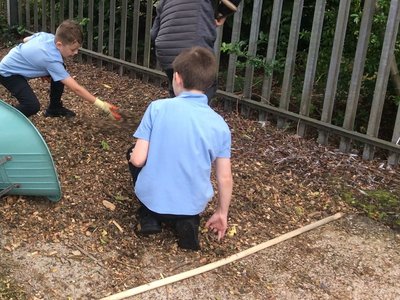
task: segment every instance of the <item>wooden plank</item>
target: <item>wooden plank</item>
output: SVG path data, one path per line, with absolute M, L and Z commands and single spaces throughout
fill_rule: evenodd
M 235 90 L 236 65 L 237 61 L 237 54 L 229 54 L 228 68 L 227 72 L 226 83 L 226 91 L 233 93 Z M 231 43 L 234 44 L 239 42 L 243 12 L 243 2 L 241 2 L 238 7 L 238 9 L 233 18 L 233 22 L 231 38 Z M 232 101 L 224 101 L 224 108 L 227 112 L 232 110 Z
M 29 30 L 33 29 L 32 28 L 31 26 L 30 11 L 30 1 L 26 1 L 25 6 L 25 27 Z
M 361 22 L 359 35 L 357 45 L 351 79 L 346 106 L 343 128 L 350 130 L 353 130 L 360 91 L 363 73 L 368 46 L 375 8 L 375 0 L 365 0 Z M 349 152 L 351 147 L 351 140 L 343 138 L 342 137 L 339 148 L 341 152 Z
M 216 28 L 217 34 L 216 40 L 214 44 L 214 51 L 216 59 L 217 64 L 217 68 L 218 72 L 219 73 L 221 48 L 223 33 L 223 25 Z
M 114 0 L 110 0 L 110 4 L 109 23 L 109 33 L 108 48 L 108 52 L 107 54 L 112 57 L 114 57 L 115 35 L 115 15 L 116 11 L 115 4 L 116 1 Z M 109 70 L 112 70 L 113 68 L 112 64 L 109 65 Z
M 133 63 L 137 63 L 138 47 L 137 43 L 138 39 L 139 26 L 140 6 L 140 0 L 134 0 L 133 7 L 133 15 L 132 32 L 132 36 L 131 47 L 132 51 L 131 52 L 131 57 L 130 61 Z
M 150 31 L 151 31 L 152 21 L 153 1 L 151 0 L 147 0 L 146 10 L 145 31 L 144 47 L 143 62 L 143 66 L 145 67 L 149 67 L 150 63 L 151 38 Z M 149 79 L 147 75 L 143 76 L 142 81 L 147 82 L 148 82 Z
M 92 50 L 93 50 L 94 28 L 94 0 L 89 0 L 88 7 L 88 17 L 89 21 L 87 25 L 87 49 Z M 90 57 L 89 56 L 87 61 L 90 65 L 92 62 L 92 58 Z
M 259 31 L 262 9 L 262 0 L 255 0 L 253 6 L 252 18 L 251 25 L 249 40 L 248 51 L 247 55 L 250 57 L 256 57 L 257 53 L 257 44 L 259 35 Z M 247 98 L 251 98 L 253 81 L 254 73 L 254 66 L 251 64 L 247 64 L 245 72 L 245 80 L 243 90 L 243 95 Z
M 17 25 L 18 23 L 18 6 L 21 1 L 7 0 L 2 2 L 2 11 L 4 14 L 2 15 L 7 15 L 7 21 L 9 26 Z
M 321 114 L 321 121 L 331 123 L 337 88 L 339 74 L 343 51 L 343 48 L 346 34 L 349 15 L 351 0 L 346 0 L 344 1 L 340 1 L 338 12 L 338 16 L 336 22 L 335 32 L 330 63 L 325 91 L 322 113 Z M 323 144 L 328 144 L 328 135 L 325 131 L 320 131 L 318 137 L 318 143 Z
M 98 33 L 98 39 L 97 52 L 103 54 L 104 34 L 104 5 L 105 0 L 100 0 L 99 3 L 99 10 Z M 99 60 L 98 63 L 98 67 L 102 68 L 102 60 Z
M 336 214 L 299 228 L 267 241 L 220 260 L 201 266 L 197 268 L 164 278 L 127 290 L 99 299 L 102 300 L 116 300 L 125 299 L 129 297 L 137 295 L 153 289 L 168 285 L 194 276 L 199 275 L 244 258 L 272 246 L 324 225 L 340 218 L 345 214 L 342 213 L 336 213 Z
M 73 19 L 74 17 L 74 0 L 69 0 L 68 13 L 69 19 Z
M 59 19 L 58 23 L 60 24 L 65 18 L 64 12 L 65 6 L 64 0 L 60 0 L 59 8 L 60 6 L 59 15 Z
M 41 18 L 42 24 L 41 31 L 47 32 L 48 31 L 47 26 L 47 14 L 44 14 L 42 13 Z M 46 0 L 42 0 L 42 12 L 47 10 L 46 9 L 47 5 L 47 1 Z
M 226 91 L 229 92 L 234 92 L 234 88 L 235 80 L 236 69 L 237 55 L 233 54 L 229 54 L 229 58 L 227 75 L 226 84 Z M 240 41 L 240 37 L 241 25 L 242 21 L 243 11 L 243 3 L 242 1 L 238 7 L 238 10 L 234 15 L 232 31 L 231 38 L 231 43 L 234 44 Z
M 19 26 L 22 26 L 23 24 L 23 15 L 22 11 L 23 13 L 22 7 L 23 9 L 23 5 L 22 1 L 18 1 L 18 22 Z
M 80 23 L 83 19 L 83 0 L 78 0 L 78 15 L 77 13 L 78 20 Z M 81 63 L 83 62 L 82 57 L 80 54 L 77 57 L 77 61 Z M 82 42 L 85 44 L 85 41 Z
M 272 65 L 275 59 L 278 42 L 282 10 L 283 0 L 275 0 L 273 6 L 271 21 L 268 39 L 268 44 L 266 58 L 266 63 L 270 64 Z M 262 90 L 262 96 L 261 103 L 270 103 L 273 75 L 273 69 L 270 74 L 266 73 L 265 72 L 263 81 Z
M 398 0 L 391 1 L 389 14 L 387 22 L 382 50 L 377 77 L 369 120 L 368 122 L 367 135 L 377 137 L 378 135 L 385 98 L 391 65 L 393 60 L 394 49 L 396 41 L 400 19 L 400 4 Z M 369 145 L 365 145 L 363 153 L 363 159 L 373 159 L 374 153 L 374 148 Z
M 55 2 L 54 0 L 50 0 L 50 31 L 53 33 L 55 33 L 55 29 L 56 27 L 55 22 L 56 24 L 55 7 Z
M 125 61 L 126 55 L 125 56 L 126 51 L 126 43 L 127 23 L 127 16 L 128 4 L 127 0 L 122 0 L 121 11 L 121 24 L 120 43 L 119 47 L 120 49 L 119 58 Z M 120 65 L 119 71 L 119 75 L 123 76 L 124 70 L 122 66 L 121 66 Z
M 294 71 L 297 49 L 300 28 L 302 12 L 304 0 L 294 1 L 294 3 L 291 24 L 285 66 L 283 81 L 281 89 L 282 91 L 279 106 L 279 108 L 287 110 L 289 109 L 289 104 L 291 95 L 292 87 L 292 82 Z M 277 128 L 284 128 L 286 125 L 286 120 L 279 118 L 277 124 Z
M 83 18 L 83 5 L 84 7 L 83 2 L 85 1 L 81 0 L 78 0 L 78 18 L 80 22 Z
M 33 29 L 36 33 L 37 32 L 39 31 L 38 20 L 38 1 L 34 1 L 33 13 L 34 19 Z
M 323 25 L 326 0 L 317 0 L 316 2 L 313 21 L 311 36 L 308 54 L 302 93 L 302 96 L 299 114 L 308 116 L 310 111 L 315 75 L 317 66 L 317 62 L 319 53 L 319 49 Z M 304 137 L 306 132 L 306 127 L 304 123 L 300 122 L 299 121 L 297 129 L 297 134 L 302 137 Z

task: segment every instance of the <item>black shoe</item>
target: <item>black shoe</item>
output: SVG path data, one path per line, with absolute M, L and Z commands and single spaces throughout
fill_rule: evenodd
M 185 249 L 196 250 L 194 251 L 200 250 L 199 237 L 198 239 L 199 229 L 199 216 L 195 216 L 195 217 L 179 220 L 175 224 L 178 237 L 178 247 Z
M 160 233 L 162 231 L 161 224 L 155 217 L 150 214 L 144 209 L 141 209 L 143 208 L 142 206 L 139 210 L 139 217 L 138 215 L 139 221 L 138 228 L 138 233 L 145 235 Z
M 73 117 L 77 115 L 72 111 L 64 107 L 60 107 L 58 108 L 49 108 L 45 111 L 44 115 L 47 117 Z

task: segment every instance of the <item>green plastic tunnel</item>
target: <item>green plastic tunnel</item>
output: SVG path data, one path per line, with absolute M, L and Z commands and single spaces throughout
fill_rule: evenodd
M 5 195 L 16 195 L 39 196 L 47 197 L 50 201 L 59 201 L 61 198 L 61 187 L 51 154 L 46 143 L 37 129 L 22 113 L 0 99 L 0 196 Z

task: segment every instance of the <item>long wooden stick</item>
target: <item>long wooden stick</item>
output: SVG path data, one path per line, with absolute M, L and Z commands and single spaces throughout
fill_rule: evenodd
M 240 259 L 264 249 L 311 230 L 342 217 L 343 213 L 336 213 L 336 214 L 323 219 L 292 231 L 248 249 L 223 259 L 191 270 L 168 277 L 145 284 L 101 299 L 102 300 L 117 300 L 122 299 L 142 293 L 162 286 L 166 285 L 204 273 L 222 266 Z

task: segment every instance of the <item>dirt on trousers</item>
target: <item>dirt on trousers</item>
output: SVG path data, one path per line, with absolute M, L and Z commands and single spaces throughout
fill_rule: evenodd
M 42 135 L 52 154 L 62 187 L 63 198 L 57 203 L 38 197 L 6 196 L 0 199 L 0 299 L 97 299 L 217 261 L 338 212 L 343 212 L 345 217 L 212 271 L 132 297 L 132 299 L 400 299 L 399 270 L 399 233 L 364 216 L 346 201 L 349 195 L 354 199 L 365 197 L 368 191 L 388 190 L 398 199 L 400 194 L 398 168 L 389 168 L 383 160 L 363 161 L 357 152 L 345 154 L 339 152 L 332 146 L 321 146 L 312 139 L 302 139 L 289 130 L 278 130 L 273 123 L 243 118 L 238 111 L 225 112 L 217 102 L 212 105 L 226 120 L 232 131 L 232 164 L 234 180 L 234 189 L 227 237 L 220 243 L 204 227 L 205 220 L 212 214 L 215 204 L 214 198 L 202 216 L 200 239 L 202 250 L 195 252 L 178 249 L 173 231 L 165 226 L 162 233 L 147 238 L 135 234 L 137 201 L 133 196 L 131 182 L 126 163 L 125 153 L 133 141 L 132 135 L 151 100 L 168 97 L 166 90 L 113 72 L 69 61 L 68 69 L 78 82 L 98 96 L 117 105 L 126 117 L 123 122 L 116 123 L 106 118 L 94 107 L 82 101 L 66 89 L 63 99 L 64 105 L 77 113 L 76 118 L 45 118 L 43 112 L 48 102 L 48 84 L 36 79 L 30 81 L 42 104 L 41 113 L 29 118 Z M 1 85 L 0 98 L 10 104 L 17 103 Z M 0 58 L 9 50 L 1 49 Z M 113 208 L 104 205 L 105 201 L 113 204 Z M 4 130 L 13 130 L 8 123 Z

